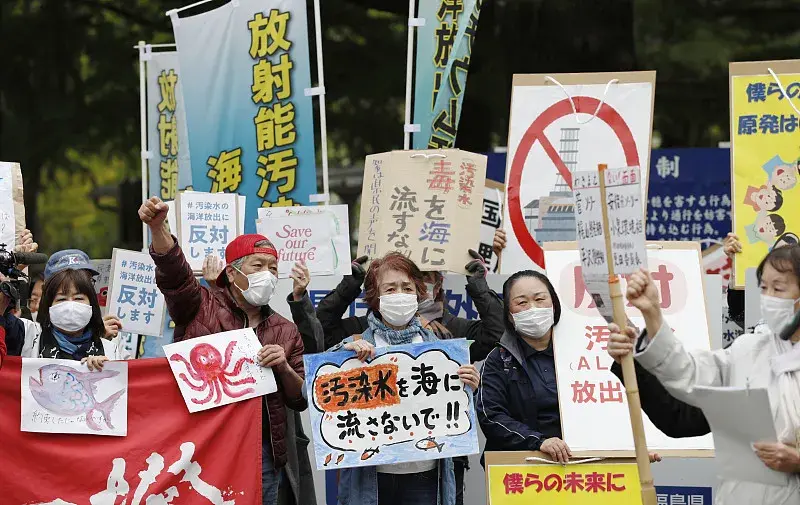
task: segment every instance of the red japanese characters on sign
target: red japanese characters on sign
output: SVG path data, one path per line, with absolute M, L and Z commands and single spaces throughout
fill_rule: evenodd
M 626 490 L 626 486 L 614 482 L 625 478 L 625 474 L 591 472 L 584 474 L 572 472 L 562 476 L 554 473 L 542 477 L 538 474 L 528 473 L 524 475 L 520 473 L 506 473 L 503 479 L 506 495 L 513 494 L 522 494 L 528 492 L 529 487 L 534 493 L 549 492 L 562 492 L 575 494 L 581 492 L 589 493 L 610 492 L 621 492 Z

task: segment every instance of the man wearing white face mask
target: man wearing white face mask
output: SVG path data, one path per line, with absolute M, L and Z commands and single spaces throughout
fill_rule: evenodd
M 176 325 L 176 339 L 181 340 L 248 327 L 253 328 L 262 345 L 257 357 L 260 365 L 272 368 L 278 385 L 278 392 L 266 396 L 262 420 L 263 431 L 262 458 L 262 501 L 264 505 L 275 505 L 280 487 L 286 486 L 283 469 L 287 461 L 286 406 L 298 412 L 308 407 L 302 393 L 304 373 L 303 360 L 303 342 L 296 326 L 272 310 L 268 305 L 277 283 L 277 251 L 266 237 L 256 234 L 242 235 L 230 242 L 225 251 L 226 268 L 215 281 L 220 289 L 212 291 L 199 284 L 175 239 L 166 226 L 167 205 L 155 196 L 139 207 L 139 218 L 149 226 L 152 236 L 150 253 L 156 265 L 156 278 L 159 289 L 164 294 L 169 312 Z

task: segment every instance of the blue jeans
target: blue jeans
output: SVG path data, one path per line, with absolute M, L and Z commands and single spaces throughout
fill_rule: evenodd
M 438 495 L 438 467 L 426 472 L 407 474 L 378 473 L 378 505 L 436 505 Z
M 274 463 L 272 455 L 272 448 L 268 442 L 262 445 L 262 505 L 276 505 L 280 486 L 282 481 L 283 473 L 283 469 L 277 472 L 274 468 Z

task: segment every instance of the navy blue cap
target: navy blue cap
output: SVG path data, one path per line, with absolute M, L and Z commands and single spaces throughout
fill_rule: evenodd
M 93 276 L 100 275 L 93 266 L 88 256 L 85 252 L 75 249 L 70 249 L 57 252 L 50 256 L 45 268 L 44 276 L 46 281 L 55 274 L 66 269 L 79 270 L 88 270 Z

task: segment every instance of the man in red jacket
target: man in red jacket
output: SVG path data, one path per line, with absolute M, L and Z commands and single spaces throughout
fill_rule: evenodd
M 226 267 L 217 280 L 218 290 L 211 291 L 198 283 L 174 236 L 170 234 L 166 224 L 167 205 L 155 196 L 140 206 L 139 218 L 150 227 L 152 238 L 150 253 L 156 265 L 156 281 L 165 298 L 168 310 L 176 325 L 176 341 L 248 327 L 253 328 L 263 346 L 258 355 L 259 365 L 272 368 L 278 385 L 278 392 L 266 396 L 262 419 L 264 431 L 262 453 L 262 499 L 264 505 L 275 505 L 286 462 L 286 406 L 299 412 L 307 408 L 307 402 L 302 395 L 304 375 L 302 339 L 296 326 L 272 310 L 268 305 L 277 281 L 277 251 L 265 236 L 253 234 L 239 236 L 228 245 L 225 252 Z

